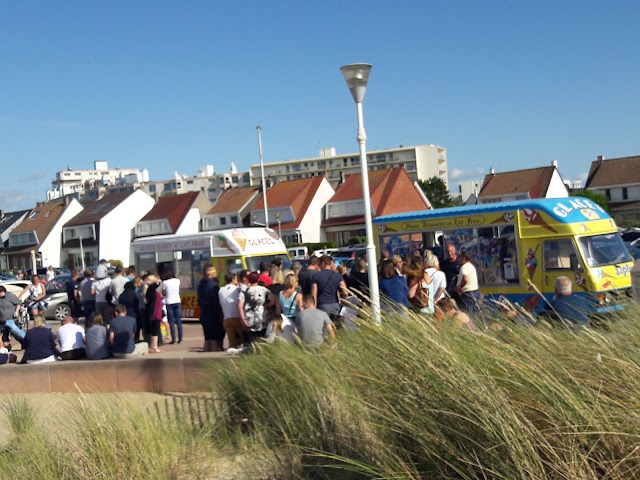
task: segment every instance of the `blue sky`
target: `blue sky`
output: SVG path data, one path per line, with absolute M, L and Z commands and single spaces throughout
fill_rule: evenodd
M 640 71 L 638 52 L 639 2 L 563 1 L 384 1 L 262 2 L 201 1 L 18 2 L 0 1 L 0 164 L 4 166 L 0 187 L 0 209 L 29 208 L 43 198 L 57 170 L 91 168 L 95 159 L 106 159 L 110 166 L 148 168 L 153 179 L 169 178 L 175 170 L 192 176 L 203 164 L 213 164 L 220 173 L 227 171 L 232 160 L 242 170 L 258 160 L 255 125 L 262 124 L 265 161 L 313 157 L 321 147 L 335 147 L 339 153 L 357 152 L 355 108 L 338 68 L 345 63 L 368 62 L 374 65 L 364 106 L 369 149 L 432 143 L 447 147 L 451 182 L 466 178 L 480 178 L 492 166 L 498 171 L 542 165 L 557 159 L 563 177 L 576 178 L 588 171 L 590 161 L 600 154 L 608 158 L 640 154 L 638 126 Z

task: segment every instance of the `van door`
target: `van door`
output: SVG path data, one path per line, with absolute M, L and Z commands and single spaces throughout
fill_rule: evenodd
M 555 282 L 558 277 L 564 276 L 569 277 L 573 284 L 573 291 L 576 291 L 575 284 L 579 274 L 579 264 L 576 246 L 572 237 L 562 238 L 545 239 L 543 242 L 543 290 L 546 296 L 552 296 L 555 292 Z

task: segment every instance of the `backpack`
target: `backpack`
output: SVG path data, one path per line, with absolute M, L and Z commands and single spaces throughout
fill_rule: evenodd
M 265 314 L 264 305 L 266 302 L 266 295 L 268 291 L 265 287 L 259 286 L 248 287 L 244 295 L 245 297 L 244 311 L 245 309 L 245 320 L 252 330 L 261 330 L 264 322 L 264 318 Z

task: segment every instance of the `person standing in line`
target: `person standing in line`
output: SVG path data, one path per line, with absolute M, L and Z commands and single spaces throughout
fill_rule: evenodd
M 298 278 L 302 268 L 302 267 L 300 263 L 301 262 L 295 261 L 291 263 L 291 267 L 290 267 L 296 278 Z
M 271 294 L 268 288 L 260 284 L 260 278 L 259 274 L 255 272 L 251 272 L 248 276 L 249 285 L 247 289 L 239 294 L 239 310 L 244 327 L 249 330 L 249 340 L 253 342 L 264 336 L 266 331 L 266 313 L 265 306 L 268 304 Z
M 56 337 L 59 345 L 60 356 L 62 360 L 78 360 L 86 358 L 84 338 L 85 332 L 83 328 L 77 324 L 72 316 L 66 316 L 63 320 L 60 328 L 58 329 Z
M 112 298 L 112 305 L 117 305 L 119 297 L 124 291 L 124 287 L 129 280 L 125 277 L 123 273 L 124 271 L 122 266 L 117 266 L 115 269 L 115 275 L 110 284 L 109 288 Z
M 139 303 L 138 297 L 136 293 L 136 289 L 135 285 L 133 281 L 130 281 L 125 284 L 123 292 L 119 295 L 118 300 L 118 304 L 126 306 L 127 312 L 127 316 L 137 319 L 137 316 L 139 308 L 138 301 Z
M 449 293 L 455 293 L 456 287 L 458 282 L 458 278 L 460 267 L 460 263 L 459 265 L 457 250 L 453 242 L 450 241 L 446 243 L 446 257 L 440 264 L 440 269 L 445 275 L 447 284 L 446 288 Z
M 346 297 L 348 294 L 345 283 L 341 275 L 333 270 L 333 260 L 330 256 L 326 255 L 321 258 L 322 269 L 313 278 L 311 291 L 318 309 L 325 311 L 329 316 L 333 320 L 338 317 L 340 310 L 340 297 Z
M 114 357 L 119 358 L 133 358 L 146 355 L 150 349 L 146 342 L 135 343 L 134 339 L 136 327 L 136 322 L 135 318 L 127 316 L 127 311 L 125 305 L 116 305 L 115 310 L 115 316 L 112 322 L 109 334 L 109 339 Z M 159 351 L 156 347 L 155 352 Z
M 200 322 L 203 328 L 204 338 L 204 343 L 203 352 L 222 351 L 225 332 L 223 322 L 223 315 L 218 293 L 219 293 L 219 286 L 217 280 L 217 272 L 214 266 L 207 265 L 204 270 L 204 275 L 197 287 L 198 298 L 198 302 L 200 309 Z
M 347 279 L 346 286 L 351 292 L 356 291 L 362 295 L 369 295 L 369 280 L 367 270 L 368 263 L 365 257 L 358 258 Z
M 129 281 L 132 281 L 136 277 L 135 270 L 134 268 L 130 266 L 125 270 L 125 275 Z
M 92 285 L 92 293 L 95 297 L 95 305 L 96 311 L 102 315 L 108 327 L 111 316 L 110 304 L 107 301 L 107 295 L 111 282 L 111 278 L 108 276 L 106 266 L 102 270 L 99 266 L 94 277 L 96 278 Z
M 267 262 L 264 261 L 260 263 L 259 268 L 259 281 L 263 286 L 268 287 L 272 284 L 272 280 L 270 276 L 269 275 L 270 271 L 269 266 Z
M 457 289 L 456 290 L 466 311 L 471 313 L 475 313 L 479 312 L 478 302 L 479 298 L 477 272 L 475 267 L 471 261 L 471 258 L 468 252 L 464 251 L 459 256 L 460 266 Z
M 433 280 L 433 305 L 437 304 L 445 296 L 446 286 L 446 275 L 439 269 L 440 265 L 438 257 L 432 253 L 426 257 L 425 262 L 426 271 Z
M 79 274 L 77 270 L 72 271 L 70 280 L 67 281 L 66 286 L 66 290 L 68 301 L 68 305 L 70 309 L 71 315 L 73 318 L 74 322 L 78 322 L 80 316 L 82 312 L 81 301 L 78 278 L 79 278 Z
M 393 260 L 389 259 L 382 260 L 379 284 L 381 294 L 384 295 L 396 303 L 409 309 L 410 305 L 408 299 L 408 286 L 406 278 L 402 275 L 398 275 Z
M 80 284 L 80 295 L 85 322 L 85 328 L 89 329 L 90 325 L 89 322 L 95 310 L 95 293 L 93 289 L 94 276 L 92 270 L 85 270 L 84 274 L 84 278 Z
M 313 279 L 320 270 L 320 258 L 313 254 L 309 259 L 307 267 L 298 274 L 298 278 L 301 289 L 301 293 L 304 295 L 310 295 L 312 289 Z
M 90 322 L 92 326 L 85 332 L 85 351 L 86 355 L 89 360 L 98 360 L 107 358 L 111 356 L 109 337 L 106 327 L 103 324 L 103 319 L 101 315 L 97 313 L 93 314 Z
M 230 348 L 237 348 L 244 342 L 244 330 L 239 309 L 239 302 L 240 288 L 237 274 L 225 273 L 225 285 L 219 289 L 218 295 L 223 314 L 224 322 L 224 327 L 228 340 Z
M 171 340 L 170 344 L 176 344 L 176 325 L 177 327 L 178 338 L 177 343 L 179 344 L 183 344 L 183 328 L 181 314 L 180 281 L 179 279 L 175 277 L 174 271 L 170 269 L 166 272 L 161 289 L 165 299 L 165 303 L 167 311 L 167 315 L 170 327 Z
M 433 290 L 434 287 L 432 278 L 426 270 L 422 256 L 417 255 L 412 257 L 406 269 L 406 275 L 408 290 L 407 297 L 410 303 L 418 312 L 432 314 L 434 313 Z
M 137 305 L 138 305 L 137 315 L 136 342 L 141 341 L 141 334 L 143 335 L 144 341 L 148 341 L 149 332 L 145 325 L 146 288 L 145 279 L 146 281 L 146 274 L 142 277 L 135 277 L 133 280 L 136 290 L 135 291 L 138 301 Z
M 149 327 L 150 335 L 150 340 L 149 351 L 152 353 L 159 353 L 163 351 L 158 348 L 159 339 L 161 332 L 161 325 L 163 317 L 163 309 L 162 296 L 158 290 L 160 283 L 159 278 L 154 274 L 150 273 L 147 277 L 146 282 L 147 287 L 146 294 L 146 307 L 145 312 L 146 318 L 146 322 Z
M 303 303 L 302 301 L 303 295 L 297 291 L 298 281 L 295 274 L 291 273 L 284 279 L 284 289 L 280 292 L 276 298 L 276 313 L 279 315 L 284 315 L 293 323 L 297 315 L 303 308 Z

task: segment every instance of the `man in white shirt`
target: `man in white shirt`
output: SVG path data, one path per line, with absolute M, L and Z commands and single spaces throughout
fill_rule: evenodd
M 478 285 L 477 272 L 475 266 L 471 263 L 471 258 L 468 252 L 464 251 L 459 256 L 461 266 L 458 277 L 457 292 L 460 296 L 462 303 L 461 307 L 471 313 L 479 313 L 479 308 L 478 303 L 480 296 L 478 290 Z
M 118 265 L 115 269 L 115 274 L 114 278 L 110 282 L 109 290 L 112 296 L 112 305 L 119 305 L 118 300 L 119 296 L 123 293 L 125 284 L 129 282 L 128 278 L 123 275 L 123 267 Z
M 85 359 L 84 329 L 80 326 L 76 324 L 71 316 L 68 316 L 63 319 L 62 324 L 57 333 L 57 342 L 59 343 L 62 360 L 72 360 Z
M 223 313 L 224 321 L 223 325 L 228 339 L 230 348 L 237 348 L 243 343 L 244 335 L 244 330 L 240 316 L 238 307 L 240 290 L 237 274 L 226 273 L 225 278 L 225 286 L 220 288 L 218 295 L 220 303 Z

